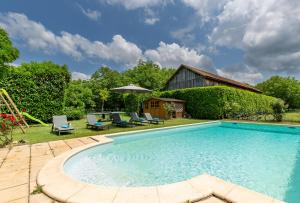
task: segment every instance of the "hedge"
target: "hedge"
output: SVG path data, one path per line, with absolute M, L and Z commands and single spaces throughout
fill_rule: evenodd
M 227 118 L 244 117 L 248 117 L 257 115 L 268 114 L 272 113 L 272 104 L 279 100 L 276 98 L 248 91 L 230 87 L 224 86 L 210 86 L 208 87 L 202 87 L 182 89 L 162 92 L 160 97 L 167 97 L 172 98 L 181 99 L 186 101 L 186 110 L 193 118 L 206 119 L 218 119 Z
M 21 110 L 25 110 L 33 116 L 46 122 L 51 120 L 53 115 L 57 115 L 62 113 L 64 105 L 64 99 L 65 89 L 70 80 L 70 75 L 68 71 L 67 66 L 63 65 L 64 66 L 57 65 L 51 62 L 32 62 L 30 63 L 23 63 L 20 67 L 14 68 L 10 68 L 8 73 L 0 82 L 0 88 L 6 89 L 17 106 Z

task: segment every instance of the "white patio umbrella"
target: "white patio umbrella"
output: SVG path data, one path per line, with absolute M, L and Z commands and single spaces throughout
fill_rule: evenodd
M 141 87 L 131 84 L 130 85 L 116 88 L 113 88 L 112 91 L 120 93 L 148 93 L 153 91 L 142 87 Z

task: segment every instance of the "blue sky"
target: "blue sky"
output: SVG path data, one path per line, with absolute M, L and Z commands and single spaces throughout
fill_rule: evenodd
M 297 14 L 300 10 L 300 3 L 295 0 L 268 0 L 264 1 L 250 0 L 76 0 L 54 0 L 50 1 L 30 0 L 25 1 L 15 0 L 2 0 L 0 4 L 0 26 L 5 28 L 10 35 L 15 45 L 20 50 L 21 55 L 16 64 L 29 61 L 51 60 L 60 64 L 67 64 L 73 74 L 74 78 L 88 78 L 99 66 L 106 65 L 118 70 L 125 70 L 135 65 L 139 59 L 151 60 L 163 67 L 177 67 L 182 63 L 199 67 L 226 77 L 254 84 L 275 74 L 284 75 L 290 75 L 300 79 L 300 19 Z

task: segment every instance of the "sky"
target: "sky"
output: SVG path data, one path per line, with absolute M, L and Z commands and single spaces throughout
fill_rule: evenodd
M 13 63 L 20 64 L 24 62 L 50 60 L 59 64 L 67 64 L 74 79 L 88 79 L 100 66 L 108 66 L 116 70 L 121 71 L 134 67 L 140 59 L 145 60 L 150 60 L 163 67 L 176 68 L 181 64 L 192 65 L 220 75 L 226 77 L 252 84 L 263 81 L 273 75 L 291 76 L 300 80 L 300 0 L 294 0 L 42 0 L 0 0 L 0 26 L 8 32 L 14 44 L 20 51 L 20 58 Z

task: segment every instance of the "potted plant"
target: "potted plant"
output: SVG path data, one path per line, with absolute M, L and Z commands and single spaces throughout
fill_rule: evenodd
M 167 113 L 168 119 L 172 119 L 172 116 L 175 111 L 175 104 L 171 103 L 165 103 L 163 106 L 163 107 Z

